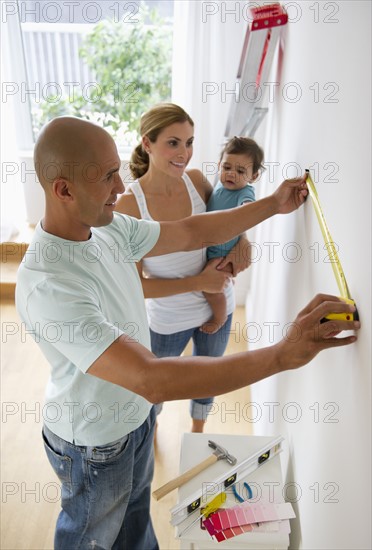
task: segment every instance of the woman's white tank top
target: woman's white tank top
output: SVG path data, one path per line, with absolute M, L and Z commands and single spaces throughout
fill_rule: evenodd
M 171 334 L 199 326 L 212 317 L 212 311 L 202 292 L 188 292 L 165 297 L 146 299 L 146 304 L 150 328 L 155 332 L 162 334 Z M 171 279 L 182 278 L 196 275 L 202 271 L 206 261 L 206 249 L 187 252 L 179 252 L 143 259 L 143 270 L 146 277 L 153 278 Z M 182 178 L 186 186 L 192 206 L 192 215 L 206 212 L 206 205 L 197 191 L 188 175 L 184 174 Z M 139 182 L 135 180 L 129 187 L 135 196 L 142 219 L 153 220 L 148 211 L 145 195 Z M 227 314 L 233 313 L 235 306 L 235 298 L 232 282 L 225 291 L 227 302 Z

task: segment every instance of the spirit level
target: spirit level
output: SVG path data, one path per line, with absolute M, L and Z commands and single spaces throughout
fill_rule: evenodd
M 281 444 L 284 439 L 281 435 L 272 440 L 252 455 L 238 463 L 214 480 L 216 494 L 221 494 L 230 486 L 240 481 L 257 469 L 261 467 L 275 456 L 280 453 L 282 449 Z M 202 503 L 207 501 L 208 493 L 211 487 L 207 488 L 202 484 L 201 488 L 171 509 L 171 524 L 175 526 L 181 523 L 201 507 Z

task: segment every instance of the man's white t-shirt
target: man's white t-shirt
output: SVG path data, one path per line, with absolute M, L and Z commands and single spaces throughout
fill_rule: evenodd
M 46 233 L 39 223 L 18 272 L 16 292 L 16 307 L 27 331 L 32 334 L 51 366 L 51 375 L 47 386 L 45 403 L 43 407 L 43 420 L 50 430 L 63 439 L 77 445 L 103 445 L 116 440 L 139 427 L 148 416 L 151 405 L 146 399 L 119 386 L 90 375 L 87 371 L 97 358 L 121 335 L 125 334 L 151 350 L 149 332 L 142 286 L 136 264 L 157 242 L 160 231 L 159 223 L 146 221 L 115 213 L 113 222 L 108 226 L 92 229 L 90 239 L 82 242 L 70 241 Z

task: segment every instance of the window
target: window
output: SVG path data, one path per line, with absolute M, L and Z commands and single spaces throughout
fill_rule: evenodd
M 23 56 L 25 64 L 25 80 L 23 84 L 23 98 L 31 115 L 26 120 L 31 121 L 31 130 L 28 134 L 34 140 L 43 124 L 54 117 L 66 114 L 83 117 L 98 123 L 107 129 L 115 139 L 120 148 L 132 147 L 138 139 L 137 131 L 140 114 L 156 102 L 170 100 L 171 92 L 172 27 L 173 1 L 153 0 L 132 2 L 108 0 L 92 1 L 57 1 L 18 0 L 18 8 Z M 25 148 L 31 149 L 33 144 L 29 142 Z
M 1 152 L 2 156 L 1 223 L 22 227 L 25 219 L 34 226 L 44 214 L 44 195 L 33 168 L 33 146 L 41 125 L 49 119 L 62 114 L 72 114 L 97 121 L 113 135 L 123 159 L 123 182 L 131 181 L 127 167 L 128 154 L 138 140 L 137 131 L 140 114 L 156 102 L 169 100 L 171 95 L 171 69 L 173 22 L 173 0 L 122 1 L 108 0 L 0 0 L 2 53 L 5 63 L 1 63 L 2 91 L 1 109 L 2 129 Z

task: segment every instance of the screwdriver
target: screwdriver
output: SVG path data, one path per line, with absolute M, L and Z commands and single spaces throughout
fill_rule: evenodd
M 212 513 L 216 512 L 226 500 L 227 497 L 225 492 L 222 492 L 215 497 L 204 507 L 200 509 L 201 514 L 191 523 L 177 536 L 180 537 L 192 527 L 196 523 L 200 520 L 200 518 L 204 516 L 205 518 L 209 517 Z

